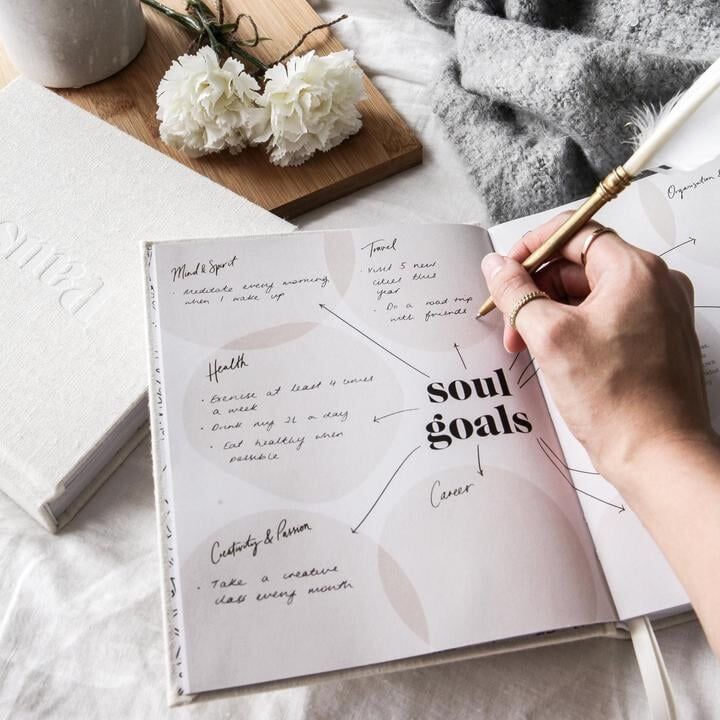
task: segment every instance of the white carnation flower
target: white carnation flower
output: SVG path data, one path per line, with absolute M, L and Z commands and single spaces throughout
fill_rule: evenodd
M 249 143 L 253 124 L 258 121 L 257 113 L 262 112 L 253 105 L 259 97 L 259 86 L 255 79 L 245 72 L 241 63 L 233 58 L 228 58 L 221 67 L 214 51 L 209 47 L 203 47 L 194 55 L 185 55 L 173 62 L 158 86 L 157 95 L 158 108 L 157 117 L 160 122 L 160 137 L 165 143 L 192 156 L 196 156 L 228 149 L 232 152 L 239 152 Z
M 316 56 L 313 50 L 300 57 L 291 57 L 286 63 L 273 66 L 265 74 L 265 89 L 258 103 L 265 111 L 265 116 L 256 127 L 256 142 L 268 141 L 267 149 L 274 164 L 282 166 L 298 165 L 304 162 L 317 151 L 326 151 L 336 146 L 358 131 L 363 124 L 356 104 L 365 97 L 362 72 L 355 62 L 352 51 L 345 50 L 325 56 Z

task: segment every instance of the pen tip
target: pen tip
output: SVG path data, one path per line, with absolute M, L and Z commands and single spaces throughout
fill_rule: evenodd
M 493 309 L 495 308 L 494 301 L 493 303 L 492 298 L 488 298 L 479 309 L 476 315 L 476 319 L 480 319 L 489 313 Z

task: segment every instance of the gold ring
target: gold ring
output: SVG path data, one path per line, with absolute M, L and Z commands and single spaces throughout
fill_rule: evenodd
M 613 229 L 604 226 L 600 226 L 591 232 L 584 242 L 580 257 L 583 268 L 586 266 L 587 255 L 590 247 L 595 240 L 601 235 L 608 232 L 615 233 Z
M 543 291 L 536 290 L 524 295 L 516 302 L 511 311 L 509 317 L 509 326 L 514 329 L 516 319 L 519 312 L 525 305 L 534 300 L 544 298 L 549 300 L 549 296 Z

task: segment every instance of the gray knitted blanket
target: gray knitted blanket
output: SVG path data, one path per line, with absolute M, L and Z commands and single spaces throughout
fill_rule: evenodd
M 629 156 L 631 131 L 626 124 L 635 105 L 662 103 L 687 86 L 720 52 L 720 0 L 409 0 L 424 18 L 455 33 L 456 56 L 447 60 L 433 89 L 433 107 L 463 159 L 495 222 L 543 210 L 590 193 L 599 179 Z

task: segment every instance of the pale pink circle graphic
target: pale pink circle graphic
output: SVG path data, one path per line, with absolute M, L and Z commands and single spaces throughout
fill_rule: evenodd
M 345 496 L 365 480 L 392 445 L 403 416 L 392 416 L 380 423 L 374 422 L 374 414 L 383 408 L 403 408 L 403 391 L 389 364 L 371 344 L 342 330 L 320 325 L 307 334 L 301 326 L 285 325 L 240 338 L 211 354 L 198 365 L 185 394 L 183 410 L 184 429 L 191 446 L 209 462 L 228 475 L 282 497 L 302 502 L 324 502 Z M 207 377 L 216 360 L 224 365 L 241 356 L 248 366 L 224 372 L 216 382 Z
M 392 509 L 382 531 L 378 564 L 386 593 L 406 624 L 424 641 L 461 645 L 525 633 L 556 624 L 560 611 L 570 625 L 595 614 L 597 607 L 594 576 L 580 539 L 560 509 L 540 489 L 510 471 L 488 465 L 481 477 L 472 466 L 459 466 L 428 476 L 415 483 Z M 468 629 L 479 616 L 482 636 L 474 638 Z M 385 559 L 384 552 L 393 557 L 392 564 Z M 396 568 L 402 568 L 402 575 L 395 576 Z
M 637 192 L 648 222 L 669 249 L 673 248 L 672 253 L 665 258 L 672 266 L 672 255 L 677 253 L 688 259 L 716 267 L 720 266 L 720 254 L 717 249 L 720 237 L 715 220 L 711 219 L 711 225 L 704 221 L 704 216 L 695 212 L 683 211 L 682 203 L 689 203 L 693 200 L 669 200 L 660 188 L 650 182 L 638 182 Z M 679 227 L 673 211 L 673 202 L 676 206 L 681 223 Z
M 502 325 L 502 318 L 497 312 L 480 323 L 475 319 L 476 311 L 488 295 L 480 268 L 481 258 L 491 247 L 478 228 L 457 225 L 451 232 L 448 228 L 429 225 L 376 229 L 376 235 L 368 234 L 388 244 L 397 241 L 399 250 L 369 257 L 367 248 L 357 248 L 357 239 L 348 231 L 335 231 L 326 235 L 325 250 L 326 260 L 331 279 L 346 304 L 364 327 L 392 341 L 395 347 L 441 352 L 451 350 L 454 342 L 469 349 L 496 336 Z
M 191 691 L 297 676 L 389 659 L 388 644 L 402 654 L 413 655 L 427 650 L 398 619 L 381 586 L 376 563 L 378 549 L 374 541 L 337 520 L 318 513 L 288 508 L 237 517 L 197 544 L 181 567 L 183 610 Z M 269 533 L 272 543 L 264 542 Z

